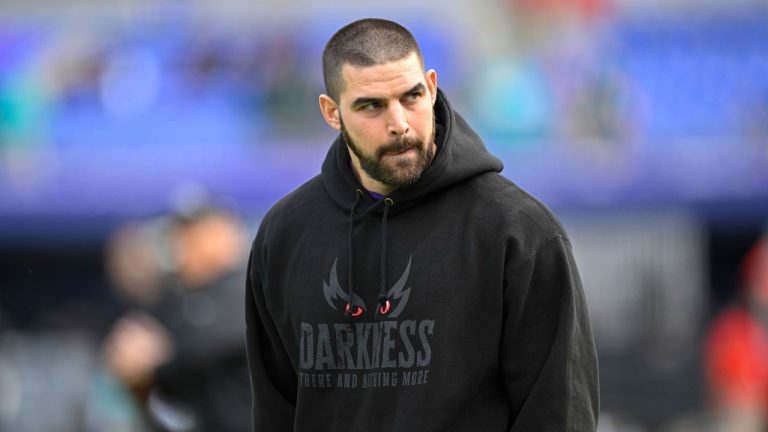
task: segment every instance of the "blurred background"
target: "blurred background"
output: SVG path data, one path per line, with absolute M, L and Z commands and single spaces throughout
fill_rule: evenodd
M 279 198 L 316 174 L 335 132 L 322 123 L 316 100 L 322 89 L 320 51 L 333 32 L 353 19 L 372 16 L 394 19 L 409 28 L 420 42 L 427 67 L 438 70 L 438 84 L 505 164 L 504 174 L 551 206 L 570 232 L 586 289 L 600 358 L 602 402 L 601 431 L 765 431 L 768 402 L 768 198 L 768 3 L 764 0 L 457 0 L 391 1 L 369 5 L 357 1 L 133 0 L 1 0 L 0 5 L 0 431 L 247 431 L 247 389 L 242 342 L 243 261 L 262 214 Z

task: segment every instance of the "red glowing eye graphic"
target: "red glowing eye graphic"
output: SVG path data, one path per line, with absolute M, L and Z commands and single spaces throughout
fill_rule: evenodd
M 383 315 L 387 314 L 390 310 L 391 306 L 391 304 L 390 300 L 386 300 L 384 304 L 382 305 L 381 306 L 379 310 L 380 314 Z
M 352 317 L 356 317 L 362 315 L 364 311 L 361 307 L 347 303 L 346 306 L 346 312 L 350 314 Z M 355 312 L 350 312 L 350 310 L 351 306 L 357 308 L 353 311 Z

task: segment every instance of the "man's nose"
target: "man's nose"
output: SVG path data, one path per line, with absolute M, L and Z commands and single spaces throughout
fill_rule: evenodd
M 397 136 L 405 135 L 409 131 L 409 127 L 406 114 L 403 108 L 400 104 L 392 104 L 389 111 L 390 111 L 388 121 L 388 130 L 390 135 Z

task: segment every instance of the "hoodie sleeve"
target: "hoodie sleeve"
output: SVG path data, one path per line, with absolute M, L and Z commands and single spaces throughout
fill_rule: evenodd
M 254 243 L 249 261 L 246 288 L 246 338 L 248 365 L 250 374 L 252 395 L 252 419 L 254 431 L 287 431 L 293 429 L 297 384 L 296 374 L 266 305 L 262 275 L 262 269 L 258 243 Z
M 506 281 L 504 297 L 506 313 L 501 350 L 501 359 L 505 383 L 512 405 L 513 422 L 510 427 L 512 432 L 535 431 L 596 431 L 599 403 L 597 360 L 584 293 L 568 240 L 560 235 L 547 241 L 526 261 L 506 270 Z

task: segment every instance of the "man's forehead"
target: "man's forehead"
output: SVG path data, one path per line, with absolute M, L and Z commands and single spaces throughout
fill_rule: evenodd
M 385 97 L 395 95 L 424 81 L 424 71 L 417 55 L 413 53 L 406 58 L 372 66 L 355 66 L 347 63 L 342 66 L 342 78 L 344 82 L 344 87 L 342 94 L 345 98 L 351 96 Z

